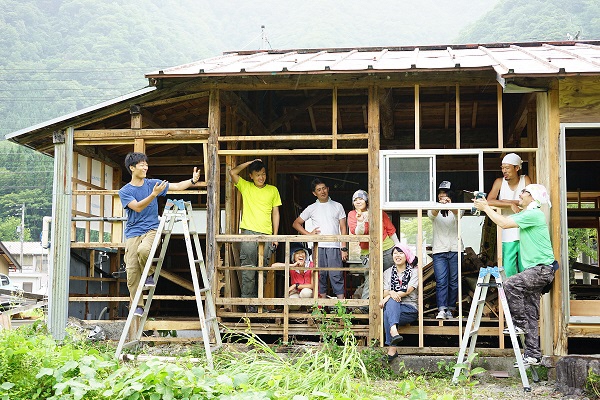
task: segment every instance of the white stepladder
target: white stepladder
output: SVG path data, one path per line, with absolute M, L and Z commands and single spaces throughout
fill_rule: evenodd
M 222 344 L 211 287 L 205 265 L 198 235 L 192 215 L 191 203 L 180 200 L 174 200 L 168 199 L 162 216 L 145 266 L 126 321 L 115 355 L 119 359 L 123 348 L 133 346 L 139 343 L 148 314 L 156 286 L 150 286 L 142 317 L 134 316 L 135 307 L 142 295 L 144 288 L 143 284 L 148 276 L 152 266 L 155 265 L 153 278 L 157 284 L 168 245 L 175 223 L 181 221 L 185 241 L 199 319 L 208 366 L 213 369 L 212 352 L 220 348 Z M 130 328 L 134 318 L 139 318 L 139 325 L 134 340 L 125 343 Z M 201 275 L 203 288 L 200 288 L 197 270 L 199 270 Z M 214 337 L 214 346 L 211 347 L 211 332 Z M 158 257 L 154 257 L 160 244 L 160 253 Z M 197 257 L 194 259 L 194 248 Z M 204 297 L 205 306 L 201 303 Z
M 502 279 L 497 266 L 480 268 L 479 275 L 465 330 L 461 344 L 452 382 L 457 383 L 461 370 L 464 366 L 465 360 L 470 361 L 475 349 L 476 344 L 487 293 L 488 287 L 496 287 L 498 291 L 498 295 L 503 308 L 507 325 L 524 389 L 527 393 L 531 391 L 523 360 L 509 308 L 504 291 Z M 536 382 L 539 380 L 535 369 L 531 367 L 532 376 Z M 495 282 L 490 284 L 490 279 L 493 275 Z M 524 346 L 524 334 L 521 334 L 521 339 Z M 467 346 L 470 346 L 466 358 L 465 357 L 467 350 Z

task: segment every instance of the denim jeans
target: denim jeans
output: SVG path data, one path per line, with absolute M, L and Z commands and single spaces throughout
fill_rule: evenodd
M 397 325 L 401 326 L 409 324 L 417 320 L 418 316 L 418 310 L 413 306 L 402 302 L 398 302 L 390 298 L 385 304 L 383 312 L 385 336 L 385 344 L 389 346 L 391 339 L 391 335 L 390 330 L 393 325 Z
M 241 298 L 258 298 L 257 273 L 253 271 L 245 270 L 241 272 Z M 245 267 L 249 266 L 256 267 L 258 266 L 258 243 L 251 241 L 241 242 L 240 251 L 240 260 L 241 266 Z M 270 243 L 265 243 L 263 258 L 263 267 L 268 267 L 270 258 L 273 251 L 275 250 Z M 243 235 L 261 235 L 262 233 L 244 229 L 240 230 Z M 263 282 L 266 282 L 267 272 L 263 270 Z
M 458 296 L 458 252 L 445 252 L 433 254 L 433 265 L 436 282 L 436 295 L 437 305 L 439 310 L 455 310 Z

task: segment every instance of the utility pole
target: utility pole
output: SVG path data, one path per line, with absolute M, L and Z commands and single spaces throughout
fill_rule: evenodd
M 21 271 L 23 267 L 23 263 L 24 243 L 24 229 L 25 207 L 25 203 L 22 204 L 22 205 L 20 233 L 20 261 Z

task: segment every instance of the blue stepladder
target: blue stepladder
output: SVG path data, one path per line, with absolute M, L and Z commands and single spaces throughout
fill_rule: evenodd
M 498 267 L 482 267 L 480 270 L 466 326 L 460 348 L 452 382 L 456 384 L 462 369 L 465 368 L 465 363 L 470 363 L 475 350 L 478 335 L 482 316 L 489 286 L 497 288 L 499 300 L 502 305 L 508 330 L 513 348 L 523 387 L 525 392 L 530 392 L 531 390 L 517 336 L 504 290 L 502 279 Z M 535 368 L 531 365 L 531 371 L 534 382 L 538 382 L 539 378 Z M 524 346 L 525 340 L 524 333 L 520 333 L 521 342 Z M 489 282 L 493 276 L 495 282 Z M 466 366 L 470 370 L 470 364 Z

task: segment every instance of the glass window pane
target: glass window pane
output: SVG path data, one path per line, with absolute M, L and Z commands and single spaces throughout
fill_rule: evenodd
M 403 158 L 389 157 L 389 194 L 388 201 L 392 202 L 413 201 L 432 201 L 430 188 L 432 175 L 431 166 L 431 157 L 411 157 Z

